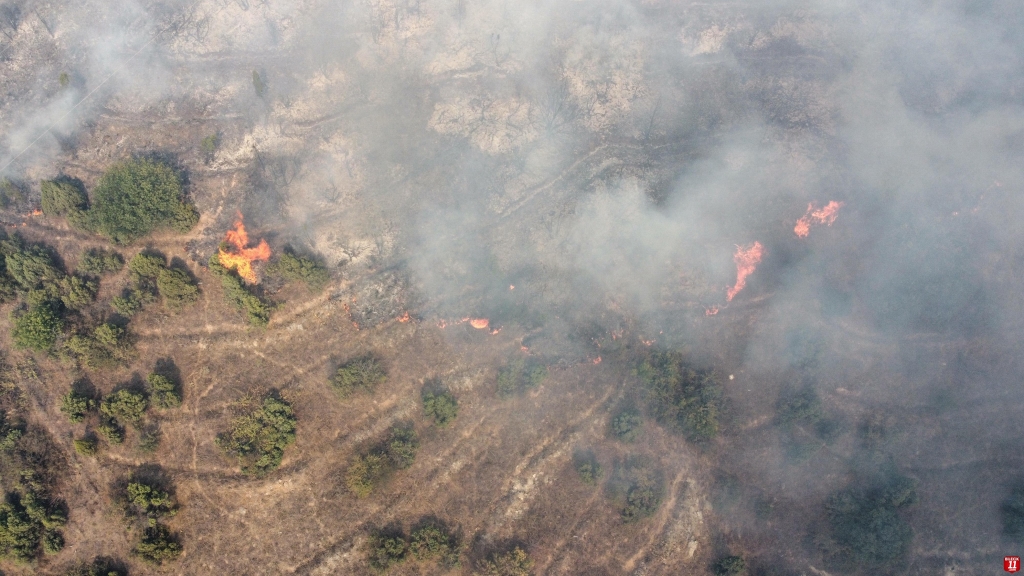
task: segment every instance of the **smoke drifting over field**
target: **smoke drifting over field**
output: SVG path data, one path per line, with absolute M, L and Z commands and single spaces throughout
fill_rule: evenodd
M 524 325 L 565 342 L 583 326 L 597 325 L 603 334 L 569 346 L 581 359 L 613 329 L 628 324 L 631 337 L 689 349 L 726 372 L 760 375 L 728 385 L 739 423 L 776 399 L 781 378 L 815 386 L 853 430 L 864 414 L 886 405 L 924 411 L 951 393 L 964 427 L 918 434 L 913 421 L 890 455 L 935 495 L 918 520 L 931 523 L 963 474 L 982 469 L 991 501 L 948 531 L 919 529 L 919 547 L 972 555 L 997 533 L 997 503 L 1019 468 L 1020 365 L 1013 360 L 1024 325 L 1021 271 L 1024 128 L 1024 9 L 1019 2 L 776 2 L 772 3 L 395 1 L 333 2 L 178 1 L 65 3 L 5 0 L 0 45 L 0 167 L 7 178 L 37 181 L 70 167 L 92 175 L 105 159 L 142 151 L 169 152 L 196 172 L 232 176 L 226 190 L 211 193 L 191 178 L 210 238 L 219 239 L 238 209 L 272 241 L 292 243 L 348 270 L 391 271 L 403 277 L 425 319 L 488 316 L 492 327 Z M 841 484 L 848 465 L 818 462 L 802 469 L 772 461 L 751 467 L 783 501 L 818 498 Z M 735 253 L 758 242 L 764 254 L 740 287 Z M 219 133 L 220 147 L 205 166 L 196 151 L 202 136 Z M 142 121 L 161 128 L 123 144 L 117 134 Z M 740 443 L 731 459 L 760 455 L 757 442 Z M 843 203 L 833 215 L 810 217 L 831 202 Z M 952 543 L 970 528 L 984 535 L 963 544 Z M 1013 445 L 1008 454 L 975 447 Z M 807 216 L 807 234 L 793 230 Z M 1007 412 L 991 417 L 996 402 Z

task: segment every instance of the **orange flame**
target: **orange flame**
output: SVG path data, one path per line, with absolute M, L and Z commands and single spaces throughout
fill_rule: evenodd
M 252 265 L 253 261 L 267 261 L 271 255 L 270 247 L 265 240 L 261 239 L 258 245 L 254 248 L 247 248 L 249 240 L 243 221 L 243 216 L 239 213 L 234 229 L 226 233 L 225 241 L 233 246 L 234 250 L 226 253 L 223 249 L 219 250 L 219 260 L 222 266 L 229 269 L 235 269 L 241 278 L 252 284 L 258 283 L 258 279 Z
M 714 305 L 709 308 L 705 308 L 705 315 L 707 316 L 711 316 L 716 315 L 720 311 L 720 307 L 718 305 Z
M 402 316 L 397 318 L 398 322 L 403 323 L 407 323 L 411 321 L 411 316 L 409 312 L 407 311 L 406 310 Z
M 39 216 L 43 215 L 43 213 L 41 209 L 36 209 L 31 212 L 31 216 Z
M 845 204 L 843 202 L 831 201 L 821 209 L 815 210 L 813 203 L 809 204 L 805 215 L 798 220 L 794 228 L 794 232 L 798 237 L 803 238 L 809 236 L 811 224 L 824 224 L 829 226 L 834 223 L 837 218 L 839 209 Z
M 602 361 L 602 360 L 601 356 L 597 356 L 596 358 L 592 360 L 592 363 L 596 365 L 601 363 Z
M 483 318 L 473 318 L 469 320 L 469 325 L 476 329 L 487 329 L 489 326 L 489 319 Z
M 734 255 L 734 261 L 737 267 L 737 279 L 735 285 L 727 290 L 727 301 L 731 301 L 745 286 L 747 277 L 754 272 L 761 260 L 764 252 L 763 247 L 759 242 L 755 241 L 753 244 L 745 248 L 737 245 L 737 249 Z

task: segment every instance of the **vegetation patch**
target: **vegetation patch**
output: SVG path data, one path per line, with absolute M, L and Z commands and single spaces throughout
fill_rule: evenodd
M 456 398 L 450 391 L 444 390 L 440 390 L 433 386 L 428 384 L 424 389 L 422 393 L 422 399 L 424 411 L 427 417 L 431 419 L 437 426 L 444 427 L 455 419 L 458 413 L 458 402 Z
M 523 547 L 515 546 L 506 551 L 491 553 L 488 557 L 480 562 L 478 566 L 478 573 L 484 576 L 530 576 L 533 566 L 533 562 Z
M 374 357 L 370 355 L 353 358 L 338 367 L 331 379 L 331 384 L 336 393 L 343 399 L 358 391 L 371 392 L 386 380 L 387 374 L 382 364 Z
M 912 526 L 900 515 L 900 510 L 913 504 L 917 501 L 916 481 L 894 473 L 863 486 L 850 487 L 831 496 L 826 503 L 826 512 L 830 530 L 829 537 L 819 541 L 826 560 L 834 569 L 845 570 L 857 568 L 864 569 L 877 569 L 892 566 L 902 560 L 909 549 L 913 534 Z
M 400 526 L 391 526 L 372 533 L 367 544 L 367 557 L 370 568 L 375 572 L 382 573 L 397 565 L 407 561 L 420 562 L 439 562 L 446 570 L 460 566 L 460 558 L 463 548 L 460 535 L 447 524 L 436 517 L 426 517 L 418 522 L 407 537 Z
M 547 366 L 534 361 L 529 362 L 521 357 L 514 357 L 498 370 L 497 379 L 497 392 L 500 397 L 506 398 L 523 392 L 528 389 L 538 386 L 547 378 L 548 374 Z
M 358 498 L 365 498 L 382 485 L 396 470 L 407 468 L 414 462 L 419 445 L 417 436 L 413 427 L 407 424 L 399 424 L 392 427 L 384 440 L 366 452 L 355 457 L 349 466 L 345 479 L 347 487 Z
M 638 365 L 636 372 L 647 388 L 651 411 L 659 422 L 680 432 L 693 441 L 707 441 L 719 434 L 722 405 L 722 391 L 710 370 L 701 370 L 691 367 L 679 353 L 666 351 L 652 353 Z
M 594 453 L 590 451 L 575 453 L 573 459 L 574 468 L 579 476 L 580 480 L 585 484 L 592 486 L 596 486 L 599 482 L 603 474 L 603 470 Z
M 326 285 L 330 277 L 327 267 L 322 263 L 307 257 L 294 254 L 290 249 L 286 248 L 280 254 L 275 261 L 268 266 L 267 272 L 288 281 L 297 281 L 305 283 L 312 290 L 319 290 Z
M 745 576 L 747 573 L 747 568 L 745 560 L 739 556 L 727 556 L 718 560 L 712 567 L 712 571 L 715 576 Z
M 217 253 L 214 253 L 208 263 L 210 271 L 221 280 L 222 287 L 226 298 L 233 306 L 245 313 L 249 323 L 256 326 L 264 326 L 269 323 L 272 310 L 272 306 L 248 289 L 236 272 L 221 265 Z
M 256 406 L 247 409 L 244 414 L 233 419 L 230 430 L 218 436 L 217 445 L 228 455 L 238 459 L 243 474 L 261 478 L 281 465 L 285 448 L 294 442 L 297 420 L 290 405 L 283 400 L 272 395 L 268 395 Z
M 611 433 L 614 437 L 623 442 L 632 443 L 640 436 L 643 421 L 640 412 L 634 409 L 625 409 L 613 418 L 610 423 Z

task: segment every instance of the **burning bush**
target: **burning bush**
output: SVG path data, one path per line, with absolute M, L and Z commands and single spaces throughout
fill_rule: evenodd
M 220 278 L 226 298 L 237 308 L 245 312 L 250 325 L 263 326 L 269 323 L 272 307 L 247 289 L 238 275 L 221 264 L 218 254 L 214 254 L 209 261 L 209 269 L 216 276 Z
M 256 477 L 262 477 L 280 466 L 286 447 L 294 442 L 297 420 L 290 405 L 283 400 L 274 396 L 266 396 L 260 405 L 249 410 L 232 421 L 230 430 L 218 436 L 216 443 L 224 452 L 238 460 L 243 474 Z
M 674 352 L 661 351 L 651 353 L 636 369 L 637 374 L 647 387 L 652 412 L 658 421 L 681 432 L 693 441 L 706 441 L 717 435 L 719 430 L 719 417 L 722 406 L 722 391 L 710 370 L 699 370 L 689 366 L 681 354 Z
M 371 355 L 367 355 L 352 359 L 339 366 L 331 380 L 331 385 L 338 395 L 343 399 L 358 391 L 372 392 L 377 386 L 385 381 L 387 376 L 386 372 L 380 361 Z

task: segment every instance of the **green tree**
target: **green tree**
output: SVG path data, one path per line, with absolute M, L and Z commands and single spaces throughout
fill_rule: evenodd
M 194 206 L 184 198 L 181 179 L 174 169 L 164 164 L 146 159 L 134 159 L 115 164 L 102 177 L 93 192 L 93 204 L 89 214 L 89 220 L 97 232 L 110 238 L 118 244 L 127 244 L 150 233 L 157 228 L 167 226 L 179 232 L 188 232 L 198 221 L 198 214 Z
M 514 357 L 498 370 L 497 379 L 497 392 L 500 397 L 506 398 L 522 392 L 527 389 L 535 387 L 541 384 L 548 374 L 546 366 L 538 363 L 529 363 L 521 357 Z
M 346 471 L 345 479 L 346 485 L 357 498 L 364 498 L 370 495 L 386 476 L 390 470 L 388 459 L 384 454 L 371 453 L 356 456 Z
M 872 482 L 866 486 L 857 486 L 840 491 L 829 498 L 826 504 L 826 512 L 829 522 L 831 539 L 825 546 L 826 557 L 830 564 L 841 568 L 845 567 L 878 568 L 894 564 L 903 558 L 909 549 L 913 534 L 912 527 L 899 515 L 899 510 L 916 502 L 916 481 L 897 474 L 890 474 L 886 478 Z
M 59 297 L 64 306 L 70 310 L 79 310 L 89 305 L 95 300 L 98 289 L 98 285 L 95 281 L 77 276 L 65 276 L 57 283 L 57 288 L 59 292 Z
M 138 279 L 157 279 L 165 267 L 165 259 L 155 255 L 143 253 L 139 253 L 130 260 L 128 264 L 129 271 Z
M 90 335 L 76 335 L 69 338 L 66 345 L 68 350 L 86 367 L 95 368 L 104 368 L 124 364 L 133 357 L 134 351 L 130 340 L 125 330 L 111 323 L 107 323 L 97 326 Z
M 11 335 L 15 346 L 19 348 L 26 348 L 38 351 L 46 351 L 52 349 L 63 328 L 63 321 L 50 305 L 37 305 L 24 312 L 12 312 L 12 321 Z
M 63 276 L 50 250 L 38 245 L 23 246 L 19 240 L 7 241 L 8 246 L 4 247 L 6 272 L 19 286 L 22 291 L 27 291 L 54 284 Z
M 408 551 L 408 543 L 400 532 L 392 530 L 371 535 L 368 544 L 368 556 L 370 568 L 377 572 L 386 572 L 389 568 L 402 562 L 406 559 Z
M 592 452 L 579 452 L 574 457 L 574 467 L 582 482 L 588 485 L 597 485 L 603 474 L 601 466 Z
M 402 469 L 410 467 L 414 461 L 419 444 L 415 429 L 410 425 L 403 425 L 399 424 L 392 427 L 390 431 L 387 446 L 387 454 L 392 463 L 395 468 Z
M 441 560 L 444 565 L 448 567 L 458 566 L 461 549 L 458 536 L 439 521 L 429 519 L 422 522 L 412 530 L 409 540 L 409 552 L 416 560 Z
M 49 216 L 63 216 L 80 215 L 88 206 L 88 198 L 83 186 L 78 181 L 67 178 L 59 178 L 55 180 L 41 181 L 41 206 L 43 213 Z
M 174 382 L 165 376 L 153 373 L 147 376 L 147 382 L 151 399 L 154 405 L 161 409 L 166 409 L 178 407 L 181 403 L 181 396 L 178 392 Z
M 458 402 L 454 395 L 447 391 L 423 390 L 422 397 L 424 411 L 427 417 L 431 418 L 437 426 L 444 427 L 456 418 L 458 413 Z
M 175 560 L 180 556 L 182 548 L 176 536 L 172 534 L 166 526 L 159 524 L 145 528 L 141 539 L 133 549 L 133 553 L 146 562 L 151 564 L 160 565 L 166 562 Z
M 302 256 L 298 256 L 291 252 L 286 250 L 279 255 L 276 261 L 268 267 L 268 272 L 289 281 L 300 281 L 306 283 L 310 289 L 316 290 L 322 288 L 329 281 L 329 273 L 325 265 L 312 259 Z
M 91 398 L 74 390 L 72 390 L 61 397 L 61 412 L 65 414 L 71 423 L 78 423 L 83 421 L 87 413 L 95 408 L 95 401 Z
M 618 414 L 611 422 L 611 430 L 615 437 L 624 442 L 631 443 L 636 441 L 642 430 L 642 418 L 639 412 L 631 409 L 627 409 Z
M 82 437 L 73 441 L 75 452 L 83 456 L 94 456 L 97 452 L 97 443 L 95 439 L 91 437 Z
M 125 435 L 124 429 L 119 424 L 116 420 L 108 418 L 104 418 L 96 429 L 99 433 L 109 444 L 116 445 L 123 443 Z
M 331 385 L 341 398 L 345 398 L 357 391 L 372 392 L 376 386 L 386 381 L 386 372 L 380 362 L 372 356 L 363 356 L 347 361 L 338 368 L 331 380 Z
M 128 576 L 128 572 L 124 569 L 120 567 L 112 560 L 98 557 L 94 559 L 92 563 L 85 563 L 77 565 L 63 573 L 63 576 Z
M 120 271 L 124 267 L 125 263 L 123 256 L 119 252 L 93 248 L 86 250 L 82 255 L 79 260 L 78 270 L 87 274 L 98 276 L 110 273 L 115 273 Z
M 160 272 L 157 279 L 157 286 L 166 306 L 171 309 L 179 309 L 198 300 L 199 294 L 198 288 L 187 274 L 181 270 L 164 268 Z
M 644 460 L 636 459 L 629 463 L 626 470 L 628 485 L 625 496 L 625 505 L 622 511 L 622 517 L 628 523 L 635 522 L 654 514 L 660 506 L 664 491 L 661 475 L 654 467 Z
M 516 546 L 509 551 L 492 553 L 488 558 L 479 564 L 479 573 L 484 576 L 530 576 L 533 565 L 533 562 L 523 548 Z
M 127 389 L 121 389 L 107 396 L 100 405 L 100 412 L 109 418 L 137 425 L 143 417 L 148 406 L 148 400 L 143 393 Z
M 674 352 L 653 352 L 637 367 L 637 374 L 646 385 L 653 414 L 658 421 L 674 428 L 693 441 L 706 441 L 716 436 L 720 430 L 719 418 L 722 407 L 722 392 L 711 371 L 695 369 L 687 364 L 681 354 Z
M 173 516 L 177 510 L 177 503 L 173 496 L 158 487 L 143 481 L 131 481 L 126 485 L 125 496 L 127 505 L 137 514 L 144 515 L 152 521 L 164 516 Z
M 238 309 L 245 312 L 248 322 L 255 326 L 266 326 L 269 322 L 272 310 L 272 306 L 248 290 L 236 272 L 226 268 L 220 264 L 217 253 L 214 253 L 208 263 L 209 270 L 220 279 L 226 299 Z
M 727 556 L 717 561 L 713 567 L 713 573 L 717 576 L 744 576 L 747 572 L 746 562 L 741 556 Z
M 268 395 L 260 406 L 233 420 L 229 431 L 218 436 L 217 443 L 226 453 L 238 459 L 243 473 L 250 476 L 261 477 L 275 469 L 281 464 L 285 448 L 294 442 L 297 421 L 290 405 L 285 401 Z

